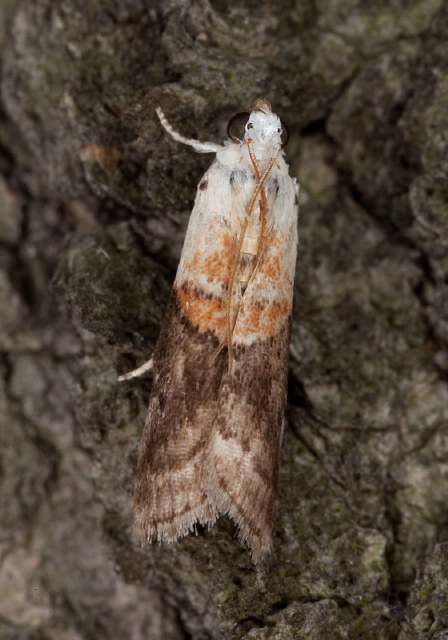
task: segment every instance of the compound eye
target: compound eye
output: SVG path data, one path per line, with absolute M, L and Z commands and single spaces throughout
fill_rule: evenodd
M 233 116 L 229 122 L 227 128 L 227 133 L 228 137 L 232 142 L 241 144 L 243 142 L 245 133 L 245 127 L 247 123 L 250 116 L 250 112 L 242 112 Z
M 286 123 L 282 120 L 281 121 L 282 129 L 281 138 L 282 148 L 283 148 L 288 144 L 290 135 L 289 133 L 289 129 Z

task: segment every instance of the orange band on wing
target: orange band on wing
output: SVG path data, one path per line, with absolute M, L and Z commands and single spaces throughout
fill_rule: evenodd
M 207 247 L 201 251 L 196 251 L 192 256 L 185 259 L 184 269 L 188 276 L 193 281 L 197 280 L 197 276 L 206 276 L 209 282 L 228 285 L 229 281 L 232 262 L 235 250 L 235 239 L 230 231 L 225 231 L 221 228 L 218 234 L 210 228 L 206 231 L 214 240 L 214 246 L 212 240 L 210 241 L 211 247 Z
M 214 297 L 200 290 L 196 287 L 185 284 L 176 289 L 182 313 L 199 332 L 212 332 L 221 340 L 226 334 L 226 320 L 225 303 L 222 298 Z M 281 301 L 267 301 L 263 303 L 252 303 L 248 301 L 244 302 L 240 311 L 235 328 L 234 338 L 237 344 L 239 338 L 244 339 L 255 334 L 261 339 L 272 336 L 282 330 L 292 311 L 292 305 L 290 300 L 285 299 Z
M 191 324 L 197 328 L 199 332 L 206 332 L 210 331 L 216 334 L 220 338 L 225 335 L 226 323 L 225 304 L 221 298 L 216 297 L 209 293 L 202 291 L 193 285 L 185 283 L 180 287 L 176 287 L 176 291 L 183 315 L 189 320 Z
M 237 344 L 239 339 L 245 340 L 255 335 L 262 340 L 272 336 L 280 332 L 287 323 L 292 311 L 292 303 L 288 300 L 283 301 L 270 301 L 265 304 L 257 304 L 245 303 L 241 308 L 234 332 L 234 344 Z

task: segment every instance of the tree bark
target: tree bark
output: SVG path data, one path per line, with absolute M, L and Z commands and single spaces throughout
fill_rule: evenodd
M 0 7 L 1 102 L 0 107 L 0 638 L 10 640 L 279 638 L 393 640 L 442 638 L 447 634 L 448 488 L 448 4 L 442 0 L 395 0 L 380 3 L 189 0 L 3 1 Z M 198 182 L 212 160 L 170 140 L 154 115 L 158 104 L 182 134 L 221 143 L 229 117 L 264 95 L 290 127 L 291 140 L 286 152 L 291 172 L 301 183 L 300 237 L 278 518 L 272 555 L 256 569 L 234 537 L 234 525 L 224 517 L 212 529 L 170 545 L 135 547 L 130 540 L 133 471 L 152 378 L 118 384 L 116 376 L 149 359 L 158 335 Z

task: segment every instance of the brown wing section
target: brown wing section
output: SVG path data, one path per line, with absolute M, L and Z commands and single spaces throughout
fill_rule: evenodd
M 233 368 L 230 377 L 225 371 L 220 396 L 217 416 L 208 455 L 211 476 L 210 487 L 213 492 L 213 503 L 219 512 L 229 514 L 238 525 L 240 540 L 248 543 L 252 550 L 252 558 L 255 563 L 262 559 L 270 550 L 272 545 L 272 532 L 277 510 L 277 484 L 287 386 L 287 369 L 291 321 L 288 319 L 280 332 L 266 339 L 260 339 L 247 346 L 235 345 Z
M 213 522 L 219 515 L 211 500 L 209 488 L 204 480 L 204 458 L 211 431 L 217 414 L 219 391 L 226 360 L 224 355 L 216 360 L 213 366 L 209 368 L 209 361 L 218 344 L 218 339 L 210 332 L 201 332 L 190 323 L 181 311 L 179 296 L 174 288 L 154 356 L 155 374 L 147 418 L 142 437 L 139 445 L 134 497 L 134 514 L 133 535 L 141 544 L 152 539 L 172 541 L 188 533 L 194 526 L 194 522 Z
M 155 355 L 155 375 L 147 419 L 139 447 L 135 487 L 134 518 L 134 537 L 141 543 L 154 539 L 172 541 L 194 529 L 195 523 L 213 523 L 220 515 L 229 514 L 238 525 L 241 540 L 246 541 L 252 549 L 253 560 L 257 562 L 270 550 L 276 510 L 277 480 L 287 379 L 288 348 L 290 327 L 288 322 L 280 333 L 247 346 L 234 345 L 234 366 L 230 377 L 227 372 L 228 361 L 225 349 L 210 367 L 209 361 L 218 344 L 217 338 L 210 332 L 200 332 L 182 314 L 178 295 L 174 289 Z

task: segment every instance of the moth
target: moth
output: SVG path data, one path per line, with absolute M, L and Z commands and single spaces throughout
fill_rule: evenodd
M 270 553 L 277 506 L 277 488 L 287 384 L 287 371 L 297 244 L 298 184 L 289 176 L 282 149 L 288 136 L 284 123 L 274 114 L 268 101 L 259 97 L 248 111 L 233 117 L 228 126 L 229 140 L 222 145 L 185 138 L 173 129 L 159 107 L 156 111 L 164 128 L 176 140 L 193 147 L 198 152 L 216 152 L 216 159 L 200 181 L 164 323 L 151 361 L 136 372 L 153 365 L 154 377 L 147 418 L 139 446 L 135 483 L 133 533 L 136 542 L 174 541 L 196 529 L 196 524 L 212 526 L 219 517 L 226 514 L 236 523 L 239 540 L 250 547 L 254 564 Z

